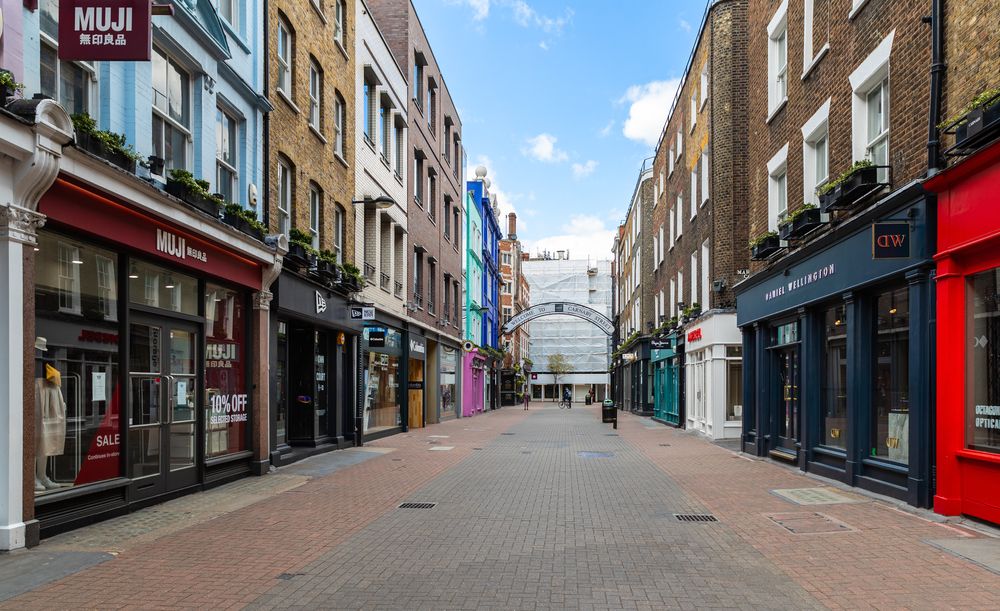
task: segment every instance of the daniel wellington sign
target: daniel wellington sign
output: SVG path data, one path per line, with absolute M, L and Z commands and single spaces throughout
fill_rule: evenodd
M 908 258 L 910 254 L 910 224 L 906 222 L 885 222 L 872 224 L 872 259 L 899 258 Z
M 151 0 L 59 0 L 59 58 L 65 60 L 149 61 L 151 54 Z

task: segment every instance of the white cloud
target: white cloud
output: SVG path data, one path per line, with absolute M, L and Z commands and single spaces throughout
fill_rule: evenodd
M 679 27 L 686 32 L 689 33 L 692 31 L 692 26 L 689 22 L 682 18 L 679 18 Z
M 623 126 L 622 132 L 624 136 L 632 140 L 642 142 L 650 146 L 655 146 L 667 117 L 672 102 L 679 83 L 681 79 L 672 79 L 664 81 L 654 81 L 644 84 L 630 86 L 620 101 L 630 103 L 629 114 Z
M 574 14 L 573 9 L 566 8 L 562 16 L 556 17 L 552 17 L 540 14 L 524 0 L 513 0 L 508 3 L 512 11 L 514 21 L 523 27 L 536 27 L 547 33 L 560 33 L 568 23 L 570 23 Z
M 562 162 L 567 160 L 568 156 L 566 152 L 556 147 L 557 138 L 547 133 L 542 133 L 526 140 L 527 148 L 522 148 L 522 154 L 543 162 L 554 163 Z
M 575 179 L 580 179 L 590 175 L 595 171 L 598 165 L 598 162 L 594 160 L 587 160 L 584 164 L 576 163 L 572 163 L 572 171 Z
M 609 136 L 616 123 L 617 122 L 613 119 L 608 122 L 608 124 L 600 130 L 599 129 L 599 134 L 601 137 L 605 137 Z
M 538 43 L 539 48 L 546 51 L 549 50 L 549 46 L 546 41 L 543 40 Z
M 574 215 L 567 224 L 562 227 L 559 234 L 525 242 L 527 250 L 534 254 L 544 251 L 554 252 L 558 250 L 568 250 L 571 258 L 576 259 L 607 260 L 611 258 L 611 251 L 615 233 L 615 229 L 610 229 L 597 217 L 590 215 Z
M 468 6 L 474 10 L 473 19 L 476 21 L 484 21 L 489 15 L 491 0 L 447 0 L 449 4 Z

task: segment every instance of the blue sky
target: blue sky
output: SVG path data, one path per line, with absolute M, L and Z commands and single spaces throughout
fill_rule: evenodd
M 470 177 L 478 164 L 486 165 L 504 216 L 511 208 L 518 213 L 518 236 L 534 252 L 540 249 L 569 249 L 572 258 L 610 258 L 614 230 L 625 214 L 643 158 L 651 156 L 685 66 L 704 11 L 705 1 L 651 0 L 413 0 L 461 118 Z

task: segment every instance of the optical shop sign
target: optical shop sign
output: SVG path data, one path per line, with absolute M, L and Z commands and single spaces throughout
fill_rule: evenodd
M 67 60 L 149 61 L 151 56 L 151 0 L 59 0 L 59 58 Z
M 975 405 L 975 413 L 974 428 L 988 431 L 1000 431 L 1000 406 L 986 405 Z

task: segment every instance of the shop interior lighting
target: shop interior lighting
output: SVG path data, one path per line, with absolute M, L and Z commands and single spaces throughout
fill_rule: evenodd
M 172 277 L 173 276 L 167 276 L 164 286 L 167 289 L 174 289 L 175 287 Z
M 71 262 L 72 264 L 81 265 L 84 263 L 82 260 L 78 259 L 75 259 L 71 260 Z
M 130 267 L 129 278 L 132 279 L 138 279 L 139 277 L 138 271 L 135 265 L 133 263 Z
M 892 314 L 896 314 L 897 310 L 898 309 L 894 307 L 889 310 L 889 314 L 894 315 Z

